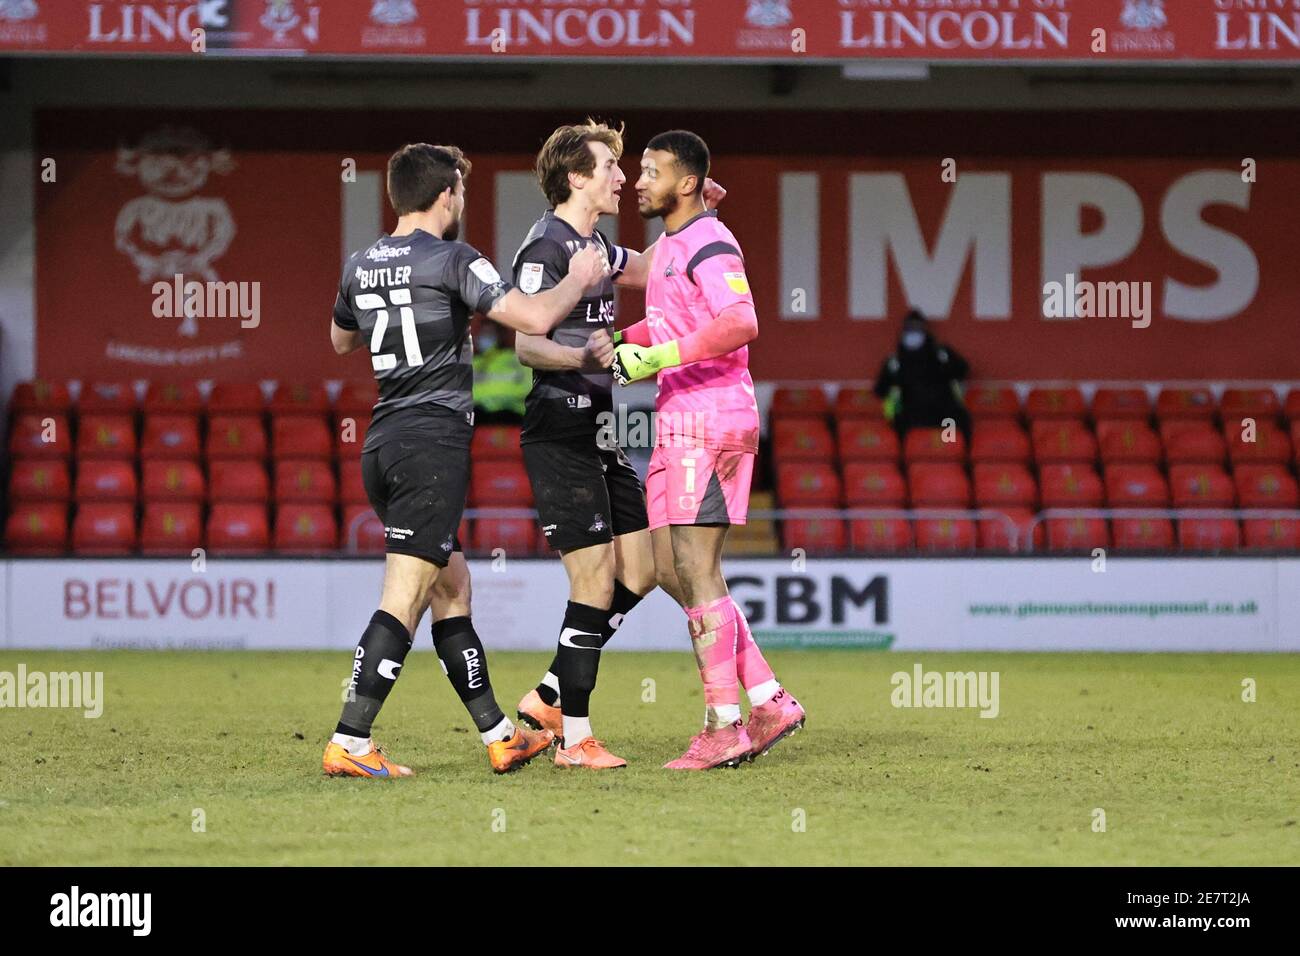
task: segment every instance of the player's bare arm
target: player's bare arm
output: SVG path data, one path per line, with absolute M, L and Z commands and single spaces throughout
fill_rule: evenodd
M 519 332 L 534 335 L 544 335 L 561 322 L 577 304 L 587 290 L 598 285 L 609 272 L 609 263 L 602 250 L 592 245 L 583 248 L 570 259 L 568 274 L 553 288 L 531 295 L 512 289 L 498 300 L 488 313 L 489 317 Z
M 610 333 L 602 329 L 591 334 L 584 348 L 563 346 L 546 337 L 521 333 L 517 334 L 515 342 L 516 353 L 522 365 L 540 371 L 575 371 L 594 372 L 608 369 L 613 359 L 614 343 Z
M 338 355 L 346 355 L 361 348 L 364 343 L 362 333 L 358 330 L 347 330 L 340 327 L 337 323 L 331 322 L 330 334 L 332 346 Z

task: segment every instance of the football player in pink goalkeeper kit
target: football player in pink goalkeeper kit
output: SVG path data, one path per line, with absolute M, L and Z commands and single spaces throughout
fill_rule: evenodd
M 639 210 L 645 219 L 662 217 L 666 232 L 654 245 L 646 288 L 646 318 L 619 334 L 613 367 L 615 378 L 624 384 L 658 373 L 656 443 L 646 480 L 647 505 L 658 583 L 683 607 L 704 687 L 706 707 L 705 726 L 682 756 L 666 765 L 670 769 L 705 769 L 736 765 L 766 751 L 804 725 L 805 710 L 781 687 L 753 639 L 743 612 L 730 597 L 721 568 L 721 553 L 728 526 L 745 522 L 760 423 L 746 345 L 757 337 L 757 320 L 740 250 L 733 235 L 704 204 L 702 190 L 710 166 L 707 145 L 696 134 L 678 130 L 654 136 L 644 152 L 636 186 Z M 748 727 L 741 721 L 739 686 L 745 687 L 752 707 Z

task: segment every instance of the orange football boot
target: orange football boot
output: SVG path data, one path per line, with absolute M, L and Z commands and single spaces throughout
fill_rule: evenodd
M 520 726 L 516 726 L 514 735 L 508 739 L 491 742 L 487 748 L 489 760 L 494 771 L 499 774 L 507 773 L 525 765 L 535 756 L 548 748 L 554 741 L 554 735 L 548 730 L 537 731 Z
M 550 731 L 557 739 L 563 734 L 561 707 L 546 705 L 534 688 L 519 703 L 517 711 L 520 721 L 533 729 Z
M 576 767 L 586 767 L 592 769 L 614 769 L 628 766 L 626 760 L 613 754 L 607 750 L 602 742 L 589 735 L 570 748 L 557 747 L 554 761 L 556 766 L 565 768 Z
M 414 774 L 412 769 L 389 760 L 378 746 L 373 744 L 369 753 L 361 756 L 353 756 L 342 746 L 331 741 L 326 748 L 323 759 L 323 772 L 330 776 L 343 776 L 381 778 L 409 777 Z

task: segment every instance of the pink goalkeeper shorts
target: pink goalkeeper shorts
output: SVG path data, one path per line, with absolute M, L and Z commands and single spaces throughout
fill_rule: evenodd
M 755 455 L 746 451 L 658 445 L 653 451 L 646 479 L 647 511 L 651 530 L 671 525 L 746 524 Z

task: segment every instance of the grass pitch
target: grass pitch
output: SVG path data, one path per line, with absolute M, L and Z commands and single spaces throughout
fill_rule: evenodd
M 419 776 L 401 781 L 331 780 L 320 775 L 320 754 L 338 716 L 341 683 L 351 670 L 348 653 L 0 653 L 0 671 L 103 670 L 106 703 L 99 720 L 71 710 L 0 709 L 0 865 L 646 864 L 881 864 L 1283 865 L 1300 863 L 1300 658 L 1285 655 L 897 654 L 845 651 L 773 652 L 775 670 L 809 710 L 808 727 L 750 766 L 701 774 L 675 774 L 659 768 L 684 748 L 703 711 L 699 681 L 690 654 L 607 653 L 592 708 L 596 730 L 632 766 L 606 774 L 559 769 L 541 758 L 514 775 L 497 777 L 432 653 L 413 654 L 375 729 L 380 742 Z M 1001 714 L 985 720 L 974 710 L 893 708 L 890 677 L 919 661 L 927 671 L 999 671 Z M 491 678 L 507 712 L 548 664 L 549 654 L 490 653 Z M 1258 701 L 1242 702 L 1242 680 L 1256 680 Z M 1105 832 L 1094 832 L 1097 808 L 1105 812 Z

